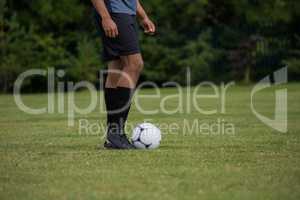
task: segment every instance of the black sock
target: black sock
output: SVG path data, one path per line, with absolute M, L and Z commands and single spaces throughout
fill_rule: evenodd
M 117 119 L 119 119 L 115 116 L 116 114 L 112 112 L 117 109 L 117 103 L 116 90 L 118 89 L 114 88 L 104 88 L 104 96 L 106 108 L 107 118 L 107 133 L 110 133 L 112 128 L 113 128 L 113 125 L 117 123 Z
M 104 91 L 104 97 L 106 106 L 107 116 L 107 134 L 125 134 L 124 130 L 131 104 L 131 98 L 133 94 L 134 90 L 134 89 L 123 87 L 118 87 L 116 88 L 105 88 Z
M 117 87 L 117 93 L 116 95 L 118 99 L 118 104 L 120 111 L 118 116 L 119 120 L 118 120 L 120 128 L 121 134 L 125 134 L 124 130 L 125 124 L 127 120 L 130 109 L 131 103 L 131 97 L 133 96 L 134 90 L 134 89 L 123 87 Z

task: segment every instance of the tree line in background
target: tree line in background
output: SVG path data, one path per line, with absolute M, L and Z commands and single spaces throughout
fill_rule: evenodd
M 152 80 L 159 84 L 168 81 L 175 81 L 184 84 L 183 74 L 188 66 L 191 70 L 192 83 L 196 84 L 204 80 L 211 80 L 216 82 L 233 80 L 245 83 L 250 83 L 283 66 L 289 65 L 289 80 L 299 80 L 300 70 L 300 1 L 292 0 L 223 0 L 152 0 L 150 1 L 141 1 L 147 11 L 156 24 L 158 32 L 155 36 L 147 36 L 140 32 L 141 46 L 145 62 L 145 67 L 141 80 Z M 20 73 L 33 68 L 46 69 L 50 67 L 65 70 L 66 74 L 60 81 L 77 81 L 86 80 L 97 84 L 97 75 L 99 70 L 105 68 L 105 64 L 100 60 L 101 50 L 101 41 L 96 31 L 92 6 L 90 1 L 68 0 L 33 0 L 0 0 L 0 46 L 1 50 L 0 59 L 0 92 L 11 92 L 16 78 Z M 26 81 L 23 89 L 29 92 L 40 92 L 46 90 L 46 77 L 34 77 Z

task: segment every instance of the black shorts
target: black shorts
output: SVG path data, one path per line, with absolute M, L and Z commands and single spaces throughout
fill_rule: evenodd
M 133 54 L 140 53 L 139 43 L 138 38 L 138 27 L 136 21 L 136 16 L 132 15 L 120 13 L 111 13 L 111 17 L 117 26 L 119 35 L 115 38 L 111 38 L 106 36 L 101 23 L 101 18 L 99 14 L 95 11 L 95 17 L 98 31 L 102 39 L 103 47 L 103 51 L 102 55 L 104 61 L 110 61 L 114 60 L 119 59 L 120 56 L 124 56 Z

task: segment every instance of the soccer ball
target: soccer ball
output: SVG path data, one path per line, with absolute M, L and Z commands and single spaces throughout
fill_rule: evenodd
M 161 132 L 159 128 L 150 123 L 141 123 L 143 124 L 139 124 L 133 131 L 132 137 L 131 139 L 134 146 L 139 149 L 153 149 L 157 148 L 160 144 L 161 138 Z

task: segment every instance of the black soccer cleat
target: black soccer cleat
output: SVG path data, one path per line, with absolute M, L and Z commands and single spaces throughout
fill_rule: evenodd
M 105 141 L 103 146 L 105 147 L 103 148 L 110 149 L 120 149 L 116 147 L 118 146 L 113 145 L 110 141 L 107 140 Z
M 130 143 L 125 134 L 108 134 L 107 139 L 104 144 L 104 147 L 108 149 L 135 149 L 135 147 Z

